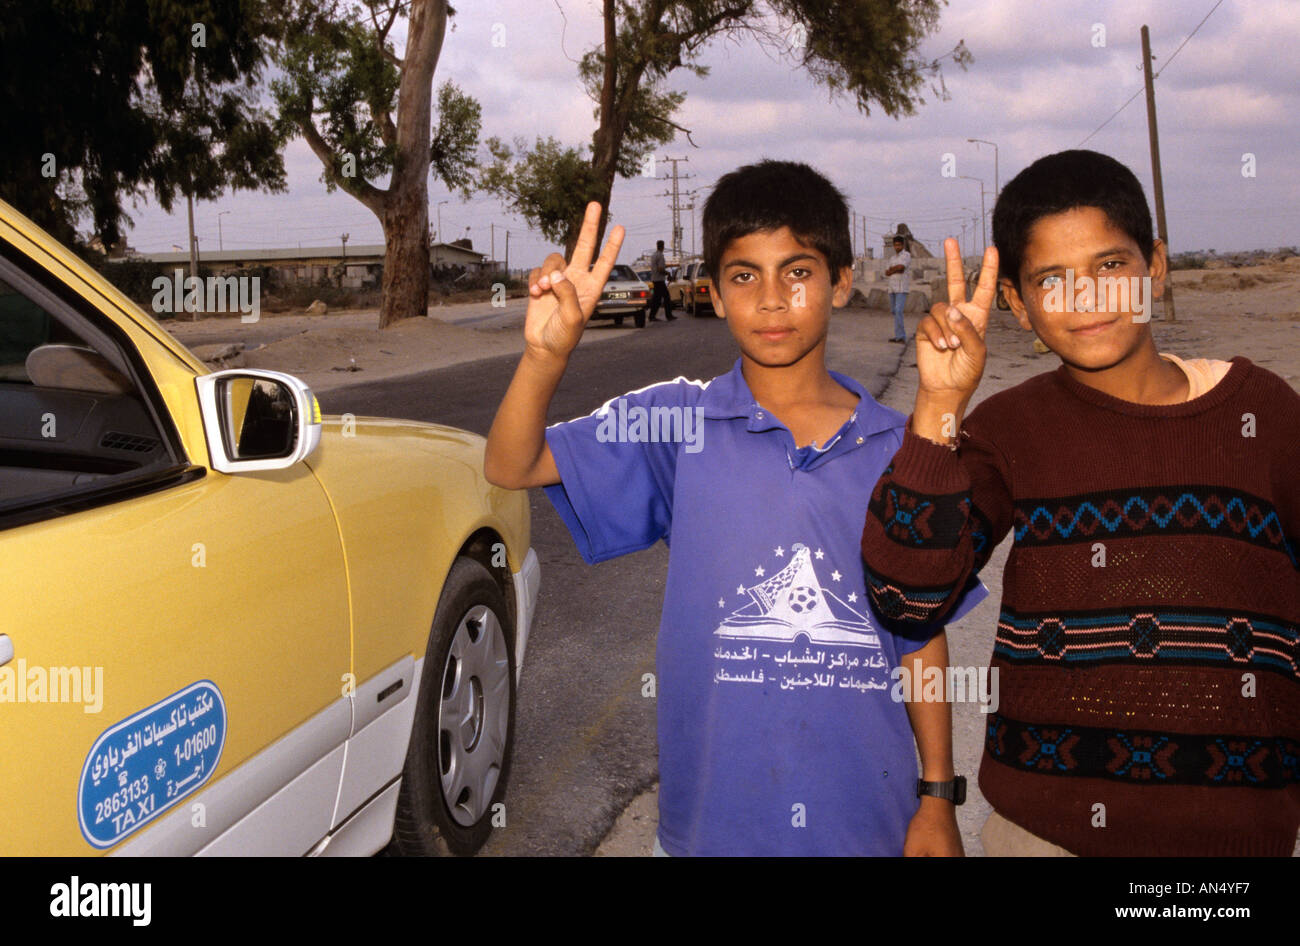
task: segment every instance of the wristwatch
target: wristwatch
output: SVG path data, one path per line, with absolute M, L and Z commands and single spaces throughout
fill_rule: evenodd
M 966 777 L 958 776 L 951 780 L 943 782 L 929 782 L 922 780 L 917 781 L 917 797 L 928 795 L 945 799 L 951 801 L 956 806 L 962 805 L 966 799 Z

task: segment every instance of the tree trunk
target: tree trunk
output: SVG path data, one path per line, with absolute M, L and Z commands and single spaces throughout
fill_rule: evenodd
M 386 246 L 379 328 L 386 327 L 401 319 L 427 315 L 429 283 L 428 184 L 430 157 L 433 77 L 445 34 L 447 14 L 446 0 L 412 0 L 408 21 L 408 34 L 398 93 L 396 151 L 390 185 L 383 201 L 382 219 Z
M 390 193 L 381 219 L 385 238 L 385 254 L 379 327 L 384 328 L 399 320 L 427 315 L 430 278 L 427 196 L 426 192 L 417 194 Z
M 592 164 L 596 179 L 594 193 L 587 198 L 601 203 L 602 213 L 596 238 L 596 254 L 600 251 L 609 218 L 609 207 L 616 170 L 618 144 L 621 140 L 621 132 L 615 119 L 616 85 L 615 51 L 617 28 L 614 0 L 603 0 L 604 60 L 598 127 L 593 137 Z M 566 259 L 571 257 L 581 228 L 582 215 L 570 222 L 564 238 Z

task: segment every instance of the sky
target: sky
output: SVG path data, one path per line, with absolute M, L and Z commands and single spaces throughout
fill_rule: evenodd
M 1080 145 L 1113 155 L 1136 171 L 1154 208 L 1141 59 L 1140 26 L 1150 26 L 1169 240 L 1172 251 L 1253 249 L 1300 244 L 1300 153 L 1300 1 L 1286 0 L 1168 0 L 950 0 L 919 53 L 937 59 L 963 40 L 975 60 L 965 70 L 945 61 L 946 101 L 927 90 L 915 115 L 892 119 L 875 107 L 865 116 L 847 99 L 835 99 L 795 63 L 748 37 L 717 39 L 698 60 L 711 69 L 706 79 L 678 71 L 666 85 L 687 95 L 675 121 L 692 131 L 656 152 L 655 175 L 617 181 L 611 201 L 612 218 L 629 231 L 621 259 L 631 261 L 671 235 L 670 166 L 663 158 L 679 158 L 680 190 L 697 193 L 694 213 L 682 213 L 684 250 L 700 247 L 699 218 L 707 189 L 726 171 L 765 157 L 805 161 L 823 172 L 844 192 L 855 215 L 858 253 L 864 237 L 879 257 L 884 235 L 903 221 L 933 252 L 947 235 L 963 238 L 965 252 L 978 252 L 981 194 L 990 215 L 996 189 L 1039 156 Z M 483 105 L 483 137 L 554 137 L 569 145 L 589 144 L 596 119 L 577 78 L 576 60 L 602 37 L 599 0 L 471 0 L 459 3 L 443 48 L 434 82 L 450 78 Z M 298 138 L 285 151 L 288 193 L 241 192 L 195 206 L 201 250 L 337 245 L 343 232 L 352 246 L 383 242 L 378 219 L 343 191 L 326 192 L 318 160 Z M 555 248 L 486 193 L 464 201 L 430 178 L 430 219 L 448 241 L 468 235 L 477 250 L 502 258 L 509 229 L 511 268 L 536 265 Z M 186 210 L 168 215 L 151 202 L 135 207 L 129 245 L 143 252 L 165 252 L 186 244 Z

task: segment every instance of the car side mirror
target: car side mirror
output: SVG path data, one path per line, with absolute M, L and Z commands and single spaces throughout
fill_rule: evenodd
M 232 369 L 196 377 L 196 384 L 212 468 L 220 472 L 231 473 L 289 468 L 309 456 L 321 441 L 321 419 L 319 405 L 309 387 L 297 378 L 280 372 L 248 369 Z

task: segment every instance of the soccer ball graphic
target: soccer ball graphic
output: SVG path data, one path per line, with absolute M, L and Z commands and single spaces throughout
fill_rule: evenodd
M 791 591 L 789 599 L 789 608 L 796 613 L 803 613 L 811 611 L 817 604 L 818 592 L 816 588 L 808 586 L 798 586 Z

